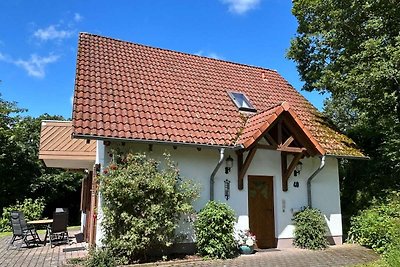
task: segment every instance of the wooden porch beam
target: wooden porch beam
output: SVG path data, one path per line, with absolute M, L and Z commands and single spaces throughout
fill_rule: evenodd
M 276 142 L 268 132 L 267 134 L 266 132 L 265 137 L 269 143 L 273 146 L 278 146 L 278 144 Z
M 287 162 L 287 156 L 285 153 L 285 162 L 283 162 L 284 159 L 282 158 L 282 190 L 286 192 L 288 189 L 288 180 L 290 176 L 294 170 L 301 158 L 303 154 L 302 153 L 298 153 L 297 155 L 296 153 L 289 166 L 286 170 Z
M 243 190 L 243 179 L 253 159 L 257 149 L 258 148 L 254 147 L 248 152 L 248 154 L 242 167 L 240 172 L 238 172 L 238 188 L 239 190 Z
M 294 141 L 294 137 L 292 136 L 290 136 L 282 145 L 282 147 L 289 147 L 290 144 Z
M 302 147 L 304 148 L 292 147 L 285 147 L 279 148 L 279 147 L 275 150 L 280 151 L 291 153 L 301 153 L 307 150 L 305 149 L 307 148 Z
M 283 152 L 292 153 L 302 153 L 306 152 L 306 148 L 302 147 L 283 147 L 270 145 L 262 144 L 257 144 L 255 147 L 258 149 L 264 149 L 275 150 Z
M 279 120 L 278 125 L 277 123 L 277 127 L 278 133 L 277 132 L 278 137 L 276 138 L 278 138 L 277 142 L 278 140 L 278 145 L 281 145 L 282 143 L 282 120 Z

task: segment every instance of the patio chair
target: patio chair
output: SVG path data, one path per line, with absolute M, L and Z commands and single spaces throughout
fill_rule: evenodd
M 68 208 L 56 208 L 55 212 L 67 212 L 68 214 Z
M 14 244 L 15 241 L 22 240 L 25 245 L 29 247 L 29 246 L 34 245 L 38 245 L 40 241 L 39 235 L 37 234 L 36 229 L 32 226 L 27 224 L 23 213 L 19 211 L 11 211 L 10 214 L 10 219 L 12 227 L 13 233 L 12 239 L 10 241 L 9 246 L 13 244 Z M 22 243 L 20 243 L 19 248 L 21 247 Z
M 62 211 L 64 212 L 59 212 L 55 211 L 53 214 L 53 221 L 51 225 L 48 229 L 48 233 L 51 247 L 57 243 L 69 243 L 69 237 L 67 228 L 68 224 L 68 212 Z

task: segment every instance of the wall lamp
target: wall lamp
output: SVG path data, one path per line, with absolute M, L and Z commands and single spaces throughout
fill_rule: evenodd
M 233 158 L 229 155 L 227 159 L 226 158 L 226 162 L 225 173 L 228 174 L 231 170 L 231 169 L 233 166 Z
M 302 169 L 302 167 L 303 163 L 300 161 L 299 161 L 296 166 L 294 172 L 294 176 L 295 176 L 299 175 Z

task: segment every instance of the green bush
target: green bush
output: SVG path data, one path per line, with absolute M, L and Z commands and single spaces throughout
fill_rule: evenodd
M 175 231 L 182 215 L 194 212 L 192 202 L 198 195 L 197 187 L 189 180 L 180 178 L 179 173 L 174 163 L 166 156 L 164 163 L 165 167 L 161 169 L 161 164 L 143 154 L 128 154 L 126 158 L 119 158 L 117 162 L 110 164 L 108 168 L 104 170 L 104 174 L 100 178 L 100 189 L 104 202 L 103 208 L 104 214 L 102 225 L 105 232 L 104 244 L 112 255 L 121 263 L 129 263 L 147 259 L 150 254 L 156 250 L 163 249 L 173 244 L 175 237 Z
M 112 267 L 117 266 L 116 260 L 115 259 L 112 255 L 109 250 L 100 248 L 96 248 L 98 249 L 91 249 L 89 252 L 89 256 L 85 263 L 85 267 Z
M 45 205 L 43 199 L 39 199 L 33 200 L 29 198 L 25 199 L 22 203 L 18 202 L 14 205 L 8 206 L 10 207 L 3 208 L 2 218 L 0 220 L 0 232 L 7 232 L 13 230 L 11 229 L 10 220 L 10 212 L 15 210 L 23 212 L 26 220 L 28 221 L 31 220 L 36 220 L 41 218 Z
M 352 217 L 350 222 L 351 226 L 348 235 L 348 241 L 355 242 L 373 249 L 379 253 L 384 253 L 389 251 L 395 243 L 394 241 L 398 238 L 400 212 L 400 202 L 399 193 L 389 194 L 389 197 L 383 201 L 374 201 L 373 205 L 369 208 L 360 212 L 359 215 Z
M 210 201 L 206 205 L 199 213 L 195 222 L 196 243 L 198 251 L 202 256 L 213 258 L 230 258 L 236 255 L 237 249 L 236 241 L 234 239 L 234 230 L 235 216 L 234 212 L 227 204 Z
M 294 238 L 294 245 L 297 247 L 314 250 L 326 248 L 327 246 L 326 234 L 327 230 L 327 226 L 326 222 L 322 213 L 317 209 L 306 207 L 294 215 L 293 220 L 295 225 Z

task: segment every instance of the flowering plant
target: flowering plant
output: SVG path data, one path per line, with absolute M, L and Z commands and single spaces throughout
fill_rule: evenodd
M 241 246 L 243 245 L 252 246 L 254 245 L 256 241 L 256 237 L 253 233 L 248 230 L 239 230 L 238 235 L 238 245 Z

